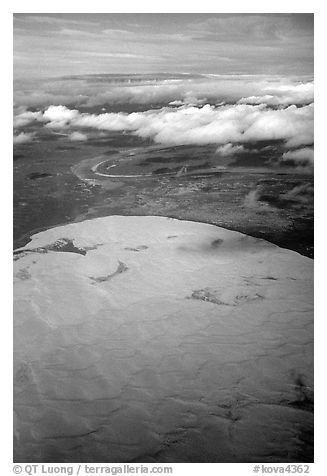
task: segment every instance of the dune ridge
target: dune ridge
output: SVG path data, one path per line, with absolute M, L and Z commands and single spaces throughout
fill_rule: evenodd
M 14 362 L 15 462 L 293 462 L 312 462 L 313 400 L 313 263 L 311 259 L 264 241 L 211 225 L 162 217 L 109 216 L 53 228 L 33 236 L 30 243 L 17 251 L 14 266 Z

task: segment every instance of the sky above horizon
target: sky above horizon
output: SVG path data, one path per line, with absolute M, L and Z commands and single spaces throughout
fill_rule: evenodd
M 104 73 L 135 73 L 140 74 L 165 72 L 176 73 L 249 74 L 307 76 L 313 75 L 313 14 L 168 14 L 164 13 L 156 14 L 131 13 L 117 14 L 106 13 L 100 14 L 20 14 L 14 14 L 14 78 L 21 80 L 28 79 Z

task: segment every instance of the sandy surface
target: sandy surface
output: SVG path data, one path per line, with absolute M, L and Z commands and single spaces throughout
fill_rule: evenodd
M 133 217 L 111 216 L 58 227 L 35 235 L 30 243 L 15 253 L 14 383 L 15 431 L 15 462 L 191 462 L 312 461 L 313 311 L 313 263 L 311 259 L 260 240 L 210 225 L 158 217 Z

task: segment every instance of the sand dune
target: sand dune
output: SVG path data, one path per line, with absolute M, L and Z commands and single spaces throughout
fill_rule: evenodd
M 260 240 L 210 225 L 159 217 L 134 217 L 112 216 L 54 228 L 35 235 L 27 246 L 16 252 L 14 296 L 14 362 L 15 462 L 191 462 L 312 461 L 313 309 L 313 262 L 308 258 Z

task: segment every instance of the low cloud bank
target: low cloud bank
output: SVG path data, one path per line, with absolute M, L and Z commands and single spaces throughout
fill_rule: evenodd
M 265 140 L 283 140 L 287 148 L 295 148 L 313 144 L 313 103 L 303 107 L 290 106 L 282 109 L 271 109 L 264 104 L 256 105 L 243 104 L 225 105 L 216 107 L 207 104 L 202 107 L 184 106 L 177 108 L 171 108 L 167 107 L 143 112 L 90 114 L 82 113 L 75 109 L 70 109 L 62 105 L 49 107 L 43 112 L 24 112 L 17 115 L 14 122 L 17 129 L 35 121 L 43 123 L 50 129 L 70 132 L 91 129 L 102 131 L 129 132 L 145 139 L 152 139 L 155 143 L 171 145 L 182 145 L 193 144 L 200 145 L 215 144 L 225 146 L 222 152 L 228 153 L 228 149 L 237 144 Z M 288 151 L 282 158 L 296 160 L 295 151 L 291 158 Z
M 313 102 L 314 92 L 314 86 L 312 82 L 307 83 L 291 84 L 282 84 L 279 86 L 266 86 L 262 88 L 262 95 L 244 97 L 239 100 L 238 103 L 243 104 L 264 104 L 272 106 L 285 106 L 293 104 L 308 104 Z
M 183 105 L 216 104 L 221 102 L 232 103 L 239 102 L 243 104 L 267 104 L 272 106 L 303 105 L 313 103 L 314 91 L 313 82 L 304 79 L 301 81 L 290 78 L 276 77 L 224 75 L 203 75 L 196 78 L 186 75 L 183 79 L 179 76 L 162 79 L 147 77 L 134 79 L 133 75 L 123 78 L 102 75 L 101 77 L 89 76 L 68 79 L 64 78 L 46 82 L 40 80 L 36 90 L 35 83 L 17 86 L 14 95 L 14 100 L 16 107 L 23 106 L 27 108 L 44 107 L 52 105 L 65 105 L 71 107 L 93 107 L 106 105 L 127 104 L 136 105 L 163 104 L 177 106 Z

